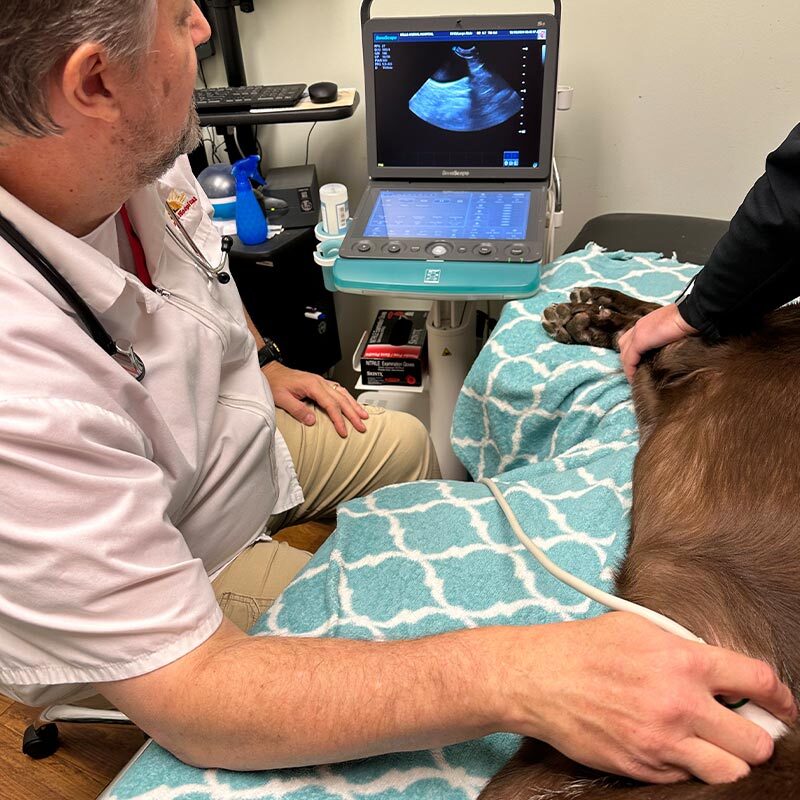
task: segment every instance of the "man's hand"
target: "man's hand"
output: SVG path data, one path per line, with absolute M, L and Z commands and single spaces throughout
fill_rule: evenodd
M 658 309 L 643 317 L 630 329 L 620 336 L 619 345 L 624 372 L 629 382 L 633 380 L 634 374 L 643 354 L 649 351 L 666 345 L 688 336 L 698 334 L 697 330 L 684 321 L 676 304 L 671 304 Z
M 356 430 L 363 433 L 367 430 L 363 421 L 369 417 L 367 411 L 339 384 L 325 379 L 316 374 L 290 369 L 275 360 L 261 369 L 269 384 L 277 407 L 281 408 L 303 424 L 310 426 L 316 424 L 316 415 L 303 400 L 310 400 L 325 411 L 332 421 L 335 429 L 342 438 L 346 438 L 348 434 L 345 419 L 349 420 Z
M 716 647 L 685 641 L 634 615 L 613 612 L 589 621 L 537 627 L 538 638 L 527 648 L 521 631 L 509 637 L 507 660 L 497 679 L 513 689 L 517 715 L 510 728 L 545 741 L 573 759 L 591 767 L 653 783 L 681 781 L 693 775 L 709 783 L 731 782 L 747 775 L 751 766 L 767 761 L 773 752 L 773 741 L 765 731 L 718 703 L 714 697 L 748 698 L 791 725 L 798 715 L 791 694 L 765 663 Z

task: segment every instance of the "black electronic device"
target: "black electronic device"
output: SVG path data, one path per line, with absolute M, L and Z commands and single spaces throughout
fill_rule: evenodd
M 546 209 L 546 186 L 538 184 L 492 183 L 417 184 L 384 182 L 370 183 L 339 252 L 344 258 L 364 259 L 429 260 L 471 262 L 533 263 L 541 260 L 544 246 L 543 221 Z
M 556 93 L 559 26 L 555 16 L 526 14 L 465 17 L 435 17 L 370 19 L 363 28 L 367 107 L 368 168 L 371 179 L 443 180 L 546 181 L 550 178 Z
M 319 104 L 330 103 L 336 101 L 338 97 L 338 87 L 336 83 L 326 81 L 312 84 L 308 88 L 308 95 L 312 103 Z
M 296 166 L 273 168 L 265 175 L 266 185 L 262 191 L 264 197 L 285 201 L 289 209 L 276 222 L 286 228 L 302 228 L 315 226 L 319 219 L 320 210 L 319 185 L 315 165 Z
M 282 352 L 277 344 L 268 337 L 262 337 L 264 340 L 264 346 L 259 349 L 257 354 L 260 368 L 274 361 L 283 364 L 284 361 Z
M 269 223 L 277 223 L 290 212 L 290 207 L 287 201 L 283 199 L 269 196 L 269 188 L 260 186 L 254 189 L 254 193 Z
M 369 281 L 365 261 L 482 263 L 500 265 L 534 265 L 543 258 L 555 111 L 559 25 L 557 15 L 515 15 L 365 19 L 363 38 L 367 95 L 367 138 L 370 181 L 340 249 L 337 275 L 341 279 L 346 263 L 356 286 Z M 424 282 L 441 284 L 442 269 L 431 269 Z
M 306 84 L 289 84 L 285 85 L 268 85 L 215 87 L 196 89 L 194 95 L 197 109 L 200 114 L 221 111 L 231 111 L 276 108 L 289 108 L 296 105 L 305 93 Z
M 313 228 L 309 228 L 288 230 L 260 245 L 246 246 L 237 241 L 231 253 L 231 271 L 245 306 L 256 328 L 276 346 L 287 367 L 323 374 L 342 358 L 333 296 L 325 287 L 321 271 L 311 257 L 316 241 Z

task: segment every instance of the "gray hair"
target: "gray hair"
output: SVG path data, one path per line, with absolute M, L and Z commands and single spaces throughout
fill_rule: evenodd
M 111 59 L 138 65 L 152 42 L 155 30 L 157 0 L 4 0 L 0 12 L 0 131 L 23 136 L 43 137 L 63 132 L 49 113 L 47 98 L 47 79 L 54 67 L 83 43 L 94 42 L 103 45 Z

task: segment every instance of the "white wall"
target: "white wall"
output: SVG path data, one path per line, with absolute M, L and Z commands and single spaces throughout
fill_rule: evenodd
M 729 218 L 763 167 L 764 158 L 800 119 L 800 4 L 795 0 L 661 0 L 564 0 L 560 81 L 576 87 L 574 110 L 560 116 L 556 151 L 564 181 L 566 221 L 558 242 L 565 248 L 588 218 L 611 211 L 647 211 Z M 239 17 L 249 83 L 329 80 L 363 90 L 358 0 L 257 0 L 256 13 Z M 351 120 L 318 124 L 311 140 L 311 160 L 317 164 L 322 182 L 337 180 L 348 184 L 354 202 L 367 182 L 363 105 Z M 488 12 L 550 11 L 549 2 L 450 0 L 375 0 L 374 16 Z M 261 129 L 267 164 L 285 165 L 304 161 L 307 123 Z M 348 352 L 383 300 L 338 296 L 344 352 Z M 222 82 L 221 65 L 214 64 L 208 74 L 212 82 Z M 348 371 L 340 370 L 340 381 L 348 379 Z

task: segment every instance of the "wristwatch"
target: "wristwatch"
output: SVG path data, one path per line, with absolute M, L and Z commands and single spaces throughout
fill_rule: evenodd
M 274 341 L 267 337 L 263 337 L 265 342 L 264 346 L 259 349 L 257 354 L 260 368 L 274 361 L 283 363 L 283 357 L 280 348 Z

